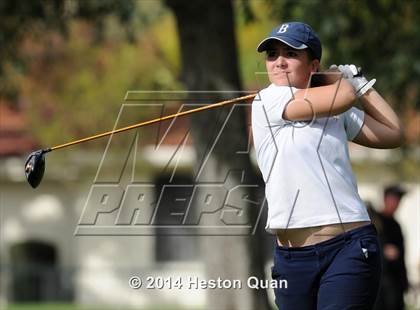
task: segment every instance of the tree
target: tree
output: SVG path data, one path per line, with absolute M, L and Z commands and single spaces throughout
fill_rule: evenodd
M 18 0 L 14 1 L 1 1 L 0 6 L 0 85 L 2 85 L 0 91 L 0 96 L 15 102 L 19 92 L 18 82 L 10 76 L 14 70 L 25 71 L 25 62 L 19 53 L 22 41 L 28 32 L 32 32 L 39 36 L 48 31 L 54 30 L 65 35 L 68 29 L 68 25 L 71 20 L 75 18 L 80 18 L 95 24 L 96 34 L 98 42 L 103 35 L 104 17 L 112 15 L 117 17 L 122 25 L 126 25 L 127 33 L 130 34 L 130 24 L 134 11 L 134 1 L 102 0 L 79 1 L 63 0 L 37 0 L 31 1 Z
M 232 3 L 228 1 L 221 1 L 211 2 L 204 0 L 193 1 L 171 0 L 165 2 L 173 11 L 176 17 L 181 49 L 182 70 L 181 77 L 188 90 L 222 91 L 231 90 L 237 91 L 242 89 L 238 71 L 238 60 L 234 28 Z M 202 237 L 203 251 L 203 256 L 207 269 L 207 278 L 212 279 L 219 277 L 231 279 L 241 278 L 242 283 L 246 283 L 245 277 L 252 274 L 263 280 L 262 242 L 258 242 L 258 236 L 235 237 L 231 236 L 217 237 L 208 237 Z M 233 113 L 229 121 L 229 129 L 223 133 L 223 143 L 218 143 L 213 151 L 215 158 L 210 162 L 200 180 L 206 180 L 211 182 L 223 180 L 230 169 L 241 167 L 247 172 L 245 178 L 249 182 L 256 184 L 254 173 L 248 173 L 253 170 L 248 156 L 235 156 L 236 151 L 248 143 L 245 110 L 241 108 L 237 113 Z M 207 290 L 209 309 L 269 309 L 265 290 L 243 290 Z M 191 118 L 195 145 L 200 160 L 209 150 L 209 140 L 213 135 L 213 130 L 220 127 L 221 122 L 225 120 L 231 108 L 225 108 L 198 114 Z M 223 98 L 221 94 L 201 99 L 215 102 Z M 234 183 L 238 184 L 242 181 L 235 175 Z M 236 92 L 225 95 L 231 98 L 237 96 Z
M 19 0 L 1 2 L 0 7 L 0 23 L 2 30 L 0 37 L 0 94 L 1 104 L 6 103 L 21 111 L 26 117 L 31 136 L 38 139 L 41 146 L 54 145 L 66 138 L 85 136 L 93 133 L 110 129 L 120 108 L 120 104 L 127 90 L 142 87 L 146 89 L 170 89 L 176 85 L 170 66 L 165 62 L 155 41 L 151 40 L 150 26 L 165 10 L 160 2 L 151 3 L 109 0 L 69 1 L 36 0 L 29 2 Z M 103 140 L 92 144 L 86 144 L 86 148 L 101 146 L 107 141 Z M 147 42 L 146 48 L 139 48 Z M 144 111 L 144 118 L 150 111 Z M 143 57 L 139 60 L 139 51 Z M 138 117 L 131 122 L 138 121 Z
M 108 16 L 116 16 L 122 26 L 127 25 L 127 37 L 130 38 L 130 23 L 134 9 L 134 1 L 99 0 L 81 1 L 37 0 L 30 2 L 20 0 L 3 2 L 0 7 L 2 34 L 0 41 L 2 48 L 0 56 L 0 74 L 1 84 L 10 86 L 1 89 L 1 95 L 8 97 L 11 102 L 15 102 L 20 91 L 18 83 L 14 83 L 9 74 L 12 70 L 25 71 L 27 63 L 20 53 L 20 47 L 28 34 L 41 37 L 54 32 L 65 38 L 69 38 L 72 20 L 84 20 L 95 26 L 94 36 L 97 43 L 103 40 L 104 19 Z M 168 5 L 173 9 L 177 17 L 182 48 L 183 72 L 184 81 L 189 89 L 222 90 L 242 90 L 238 73 L 237 56 L 233 23 L 233 9 L 230 1 L 221 1 L 214 4 L 202 0 L 197 2 L 179 1 L 168 1 Z M 227 237 L 203 238 L 204 241 L 216 246 L 207 246 L 204 254 L 209 268 L 209 278 L 216 278 L 224 273 L 224 278 L 235 279 L 239 273 L 243 281 L 250 273 L 263 279 L 261 242 L 255 237 Z M 211 163 L 211 170 L 215 172 L 216 179 L 220 177 L 232 167 L 243 167 L 247 172 L 243 181 L 247 183 L 254 183 L 254 175 L 248 172 L 253 170 L 248 155 L 239 158 L 225 155 L 233 154 L 238 146 L 242 147 L 248 144 L 247 128 L 244 109 L 238 109 L 229 122 L 230 135 L 223 137 L 224 141 L 215 148 L 216 160 Z M 210 308 L 247 309 L 269 309 L 265 290 L 243 290 L 238 291 L 218 290 L 209 290 L 211 303 Z M 208 128 L 218 128 L 230 109 L 221 109 L 193 117 L 194 134 L 198 152 L 202 155 L 208 151 Z M 76 77 L 70 80 L 56 79 L 56 88 L 61 89 L 61 95 L 65 97 L 83 93 L 97 98 L 93 92 L 76 91 L 79 85 Z M 95 86 L 94 71 L 83 75 L 84 84 Z M 44 61 L 39 66 L 48 65 L 54 53 L 47 48 Z M 86 61 L 82 50 L 76 50 L 77 59 L 75 64 Z M 40 80 L 36 80 L 29 85 L 32 90 L 38 90 Z M 71 108 L 74 101 L 71 97 L 63 102 L 65 106 Z M 52 99 L 49 106 L 52 110 L 58 108 Z M 69 62 L 63 71 L 75 69 Z M 40 70 L 38 77 L 42 77 L 51 82 Z M 80 123 L 71 127 L 86 128 Z M 215 95 L 211 101 L 215 101 L 222 98 Z M 61 134 L 62 130 L 49 130 Z M 45 122 L 47 127 L 51 128 L 51 123 Z M 204 178 L 213 178 L 207 173 Z M 50 93 L 51 89 L 46 89 L 46 93 Z M 234 184 L 240 182 L 236 178 Z M 96 51 L 92 48 L 94 56 Z M 224 293 L 221 298 L 220 292 Z

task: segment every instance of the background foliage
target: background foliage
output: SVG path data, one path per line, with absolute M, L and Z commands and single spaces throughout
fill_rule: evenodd
M 161 90 L 182 89 L 180 73 L 179 46 L 175 21 L 171 11 L 160 1 L 73 0 L 21 1 L 0 2 L 0 96 L 10 104 L 23 110 L 30 120 L 32 133 L 38 137 L 43 145 L 58 144 L 64 137 L 76 137 L 110 129 L 113 125 L 126 90 Z M 332 63 L 355 63 L 362 66 L 367 75 L 378 79 L 376 86 L 399 112 L 404 121 L 418 114 L 420 106 L 418 85 L 420 81 L 420 22 L 420 1 L 375 0 L 371 1 L 324 1 L 261 0 L 257 1 L 234 1 L 236 16 L 236 31 L 242 80 L 245 88 L 255 90 L 261 88 L 266 82 L 263 76 L 255 73 L 265 70 L 262 56 L 255 52 L 255 46 L 275 25 L 288 20 L 300 20 L 311 24 L 321 37 L 324 48 L 322 64 L 325 69 Z M 409 143 L 419 143 L 418 137 L 411 137 Z

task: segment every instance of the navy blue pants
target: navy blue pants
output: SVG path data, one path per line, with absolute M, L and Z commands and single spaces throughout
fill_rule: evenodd
M 281 284 L 275 290 L 276 304 L 280 310 L 363 310 L 373 309 L 377 295 L 382 271 L 380 248 L 375 227 L 371 224 L 359 227 L 339 235 L 331 239 L 314 245 L 301 247 L 283 247 L 276 245 L 274 260 L 274 266 L 272 270 L 272 278 Z

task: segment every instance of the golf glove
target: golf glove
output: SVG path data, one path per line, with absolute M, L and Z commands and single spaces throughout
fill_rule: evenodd
M 351 83 L 354 89 L 356 96 L 359 97 L 363 96 L 370 88 L 372 88 L 376 81 L 376 78 L 369 81 L 362 75 L 360 67 L 359 69 L 353 64 L 349 64 L 351 65 L 345 64 L 347 65 L 338 65 L 340 66 L 334 65 L 330 66 L 330 69 L 336 70 L 340 71 L 343 75 L 343 77 Z

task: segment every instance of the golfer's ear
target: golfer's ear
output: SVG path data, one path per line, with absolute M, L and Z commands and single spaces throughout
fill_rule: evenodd
M 318 59 L 314 59 L 311 64 L 312 66 L 312 72 L 318 72 L 320 67 L 320 63 Z

